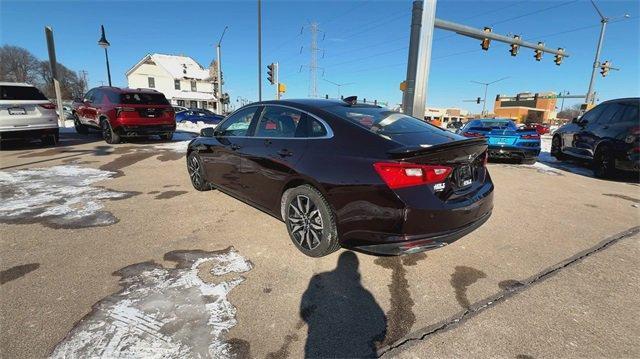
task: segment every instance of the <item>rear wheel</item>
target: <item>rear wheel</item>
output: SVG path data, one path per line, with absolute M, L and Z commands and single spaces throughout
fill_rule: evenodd
M 116 133 L 115 132 L 107 119 L 102 119 L 100 123 L 102 132 L 103 139 L 104 139 L 106 143 L 111 144 L 116 144 L 120 142 L 121 140 L 120 136 Z
M 289 189 L 283 194 L 281 204 L 281 212 L 291 239 L 295 246 L 304 254 L 311 257 L 318 257 L 325 256 L 335 251 L 340 248 L 334 214 L 324 196 L 315 188 L 309 185 L 303 185 L 301 186 Z
M 87 126 L 82 124 L 79 119 L 77 115 L 77 114 L 74 113 L 73 116 L 74 126 L 77 133 L 82 134 L 87 134 L 88 132 L 88 128 Z
M 45 137 L 42 138 L 41 141 L 45 146 L 56 146 L 59 140 L 59 134 L 56 133 L 56 134 L 49 135 Z
M 172 140 L 174 134 L 173 132 L 169 132 L 171 133 L 163 134 L 159 136 L 161 140 L 169 141 Z
M 201 158 L 200 157 L 197 152 L 191 152 L 187 158 L 187 167 L 191 182 L 194 188 L 199 191 L 207 191 L 212 189 L 211 185 L 206 181 L 204 174 L 204 170 Z
M 562 154 L 561 149 L 561 140 L 560 136 L 556 135 L 552 139 L 550 154 L 556 158 L 556 159 L 561 161 L 565 159 L 565 156 Z
M 521 164 L 530 165 L 532 165 L 536 163 L 537 159 L 535 158 L 527 158 L 529 159 L 524 158 L 522 159 L 521 160 Z
M 593 171 L 595 176 L 601 178 L 610 178 L 614 177 L 616 173 L 615 166 L 615 160 L 612 151 L 610 151 L 608 147 L 602 146 L 597 149 L 592 162 Z

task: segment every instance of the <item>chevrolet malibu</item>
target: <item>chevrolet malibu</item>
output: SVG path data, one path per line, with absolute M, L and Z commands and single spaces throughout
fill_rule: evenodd
M 396 255 L 419 252 L 440 247 L 459 239 L 479 227 L 490 217 L 493 206 L 493 185 L 486 167 L 487 145 L 483 138 L 465 138 L 412 117 L 377 106 L 358 103 L 352 96 L 344 101 L 310 99 L 259 102 L 245 106 L 229 116 L 214 129 L 204 128 L 200 136 L 190 142 L 187 154 L 187 168 L 193 187 L 201 192 L 215 188 L 284 221 L 293 244 L 304 254 L 314 257 L 324 256 L 342 247 L 379 255 Z

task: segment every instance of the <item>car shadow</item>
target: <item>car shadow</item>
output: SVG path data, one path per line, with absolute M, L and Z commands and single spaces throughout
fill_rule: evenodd
M 387 319 L 385 314 L 371 293 L 362 286 L 359 270 L 359 260 L 353 251 L 345 251 L 340 255 L 337 265 L 334 270 L 314 275 L 302 297 L 300 307 L 300 317 L 307 324 L 308 332 L 305 348 L 305 357 L 338 357 L 342 358 L 367 357 L 376 357 L 377 345 L 383 341 L 386 335 Z
M 640 176 L 637 174 L 626 172 L 620 172 L 613 178 L 604 179 L 604 178 L 595 178 L 590 161 L 574 159 L 567 159 L 560 161 L 555 158 L 548 151 L 542 151 L 539 156 L 536 164 L 532 165 L 540 170 L 545 170 L 545 166 L 551 169 L 568 172 L 586 177 L 592 178 L 605 181 L 632 183 L 640 183 Z
M 2 151 L 15 151 L 34 150 L 69 147 L 79 145 L 103 141 L 99 132 L 91 132 L 88 134 L 79 134 L 75 132 L 61 131 L 59 137 L 59 142 L 55 145 L 46 145 L 38 140 L 7 140 L 2 142 Z

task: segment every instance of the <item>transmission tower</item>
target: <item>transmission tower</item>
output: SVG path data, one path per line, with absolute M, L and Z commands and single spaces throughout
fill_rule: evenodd
M 317 92 L 317 80 L 318 60 L 318 53 L 320 50 L 317 43 L 318 41 L 318 32 L 321 31 L 317 22 L 312 22 L 309 27 L 311 36 L 310 52 L 309 77 L 310 75 L 309 84 L 309 97 L 318 97 Z

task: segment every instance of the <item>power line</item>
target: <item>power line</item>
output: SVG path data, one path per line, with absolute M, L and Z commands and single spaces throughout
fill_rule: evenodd
M 539 35 L 529 36 L 532 38 L 549 38 L 549 37 L 562 35 L 568 33 L 575 32 L 591 28 L 601 27 L 601 24 L 595 24 L 593 25 L 589 25 L 571 29 L 558 32 L 541 35 Z M 609 22 L 610 24 L 613 23 L 637 19 L 640 17 L 637 16 L 633 17 L 616 20 Z
M 371 0 L 366 0 L 361 3 L 359 3 L 352 7 L 347 10 L 340 12 L 341 13 L 337 16 L 327 21 L 321 23 L 323 26 L 336 20 L 348 14 L 354 10 L 368 3 Z
M 377 43 L 373 44 L 372 44 L 362 47 L 349 49 L 349 50 L 336 53 L 331 53 L 330 55 L 331 57 L 341 55 L 358 51 L 364 50 L 375 47 L 380 47 L 380 42 Z M 394 41 L 402 39 L 406 40 L 406 36 L 400 36 L 402 37 L 398 37 L 391 39 L 380 41 L 383 42 L 388 43 Z
M 402 10 L 402 14 L 399 15 L 394 17 L 389 18 L 388 16 L 385 17 L 385 21 L 381 22 L 382 23 L 376 24 L 374 22 L 354 33 L 342 37 L 342 39 L 347 39 L 370 31 L 371 30 L 387 24 L 393 22 L 406 16 L 407 12 Z
M 524 17 L 540 13 L 549 10 L 568 5 L 578 2 L 580 0 L 572 0 L 574 1 L 563 2 L 565 3 L 558 4 L 541 9 L 528 13 L 509 18 L 496 22 L 492 23 L 491 26 L 495 26 L 495 25 L 510 21 Z
M 325 66 L 325 68 L 338 66 L 341 65 L 359 61 L 382 55 L 383 55 L 399 51 L 408 49 L 408 45 L 403 47 L 387 51 L 369 55 L 364 57 L 354 59 L 341 62 Z

